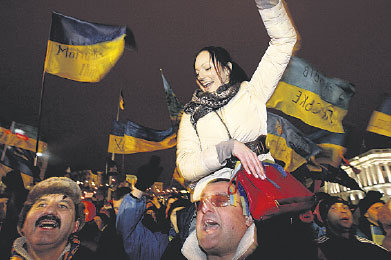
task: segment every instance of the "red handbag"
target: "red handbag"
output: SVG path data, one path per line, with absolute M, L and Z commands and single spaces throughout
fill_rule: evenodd
M 296 212 L 308 209 L 312 207 L 314 202 L 314 194 L 311 192 L 301 183 L 291 175 L 285 172 L 283 168 L 278 164 L 262 163 L 263 167 L 264 167 L 267 178 L 263 180 L 256 178 L 251 174 L 247 174 L 243 167 L 238 170 L 231 179 L 231 182 L 236 180 L 236 189 L 239 182 L 244 189 L 248 199 L 250 212 L 254 219 L 259 220 L 264 220 L 276 215 L 292 212 Z M 233 193 L 230 189 L 229 194 Z

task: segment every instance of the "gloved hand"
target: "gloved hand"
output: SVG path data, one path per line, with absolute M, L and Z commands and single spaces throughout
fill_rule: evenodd
M 255 0 L 255 2 L 258 8 L 261 9 L 267 9 L 271 8 L 275 6 L 279 3 L 279 0 Z
M 151 156 L 151 157 L 150 161 L 146 164 L 141 166 L 137 171 L 136 175 L 137 177 L 137 181 L 135 185 L 136 188 L 143 192 L 153 184 L 154 182 L 162 172 L 163 168 L 159 165 L 160 163 L 160 157 L 156 156 Z

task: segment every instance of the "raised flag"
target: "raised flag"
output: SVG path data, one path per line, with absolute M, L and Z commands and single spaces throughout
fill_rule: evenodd
M 127 124 L 117 121 L 113 121 L 112 129 L 111 130 L 109 136 L 109 140 L 108 151 L 109 153 L 122 154 L 126 154 L 125 150 L 124 149 L 124 136 L 126 125 Z
M 288 115 L 298 118 L 307 124 L 319 128 L 332 132 L 343 133 L 344 131 L 342 124 L 343 119 L 347 113 L 350 100 L 355 93 L 355 87 L 347 81 L 335 78 L 328 78 L 322 74 L 315 68 L 302 59 L 294 56 L 291 60 L 274 93 L 267 103 L 267 107 L 279 110 Z
M 176 145 L 176 130 L 172 127 L 166 130 L 157 130 L 150 128 L 142 126 L 131 121 L 127 121 L 124 137 L 124 153 L 128 154 L 142 152 L 149 152 L 159 150 L 163 150 L 171 148 Z
M 315 158 L 316 163 L 321 164 L 326 164 L 330 165 L 334 167 L 340 167 L 342 159 L 341 155 L 345 154 L 346 150 L 346 139 L 347 133 L 335 133 L 324 130 L 319 130 L 307 136 L 310 139 L 317 144 L 322 150 Z
M 127 33 L 130 34 L 127 42 L 131 42 L 135 45 L 132 33 L 123 26 L 114 26 L 88 22 L 58 13 L 53 12 L 50 36 L 48 43 L 44 69 L 45 72 L 73 80 L 84 82 L 98 82 L 107 74 L 116 63 L 122 54 L 125 46 L 125 37 Z
M 268 112 L 267 117 L 267 135 L 266 142 L 272 156 L 277 160 L 283 161 L 285 164 L 284 169 L 289 172 L 293 171 L 308 161 L 317 154 L 321 152 L 320 148 L 303 134 L 303 133 L 287 120 L 284 118 L 275 114 Z
M 179 101 L 165 77 L 162 70 L 161 69 L 161 74 L 164 88 L 166 96 L 166 100 L 170 117 L 173 126 L 178 126 L 182 116 L 183 110 L 184 105 Z
M 14 130 L 12 131 L 7 128 L 0 127 L 0 144 L 4 144 L 10 146 L 18 147 L 27 150 L 35 152 L 36 147 L 37 129 L 31 126 L 18 123 L 15 123 Z M 38 151 L 42 153 L 47 150 L 47 143 L 40 141 Z
M 130 121 L 124 123 L 117 121 L 113 121 L 112 129 L 109 136 L 108 153 L 125 154 L 129 154 L 141 152 L 148 152 L 167 149 L 174 147 L 176 144 L 176 133 L 172 127 L 166 130 L 157 130 L 149 128 L 142 126 Z
M 119 105 L 121 110 L 124 110 L 125 108 L 125 104 L 123 92 L 121 89 L 120 96 L 120 100 Z
M 379 107 L 372 113 L 370 120 L 367 127 L 367 131 L 370 132 L 388 137 L 391 137 L 391 96 L 390 94 L 386 94 L 384 95 L 383 96 L 383 100 Z

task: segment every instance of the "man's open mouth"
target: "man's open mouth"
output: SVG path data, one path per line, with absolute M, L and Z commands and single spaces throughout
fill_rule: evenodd
M 207 231 L 214 230 L 218 229 L 220 225 L 216 222 L 212 220 L 206 220 L 204 223 L 204 230 Z
M 53 215 L 46 215 L 42 216 L 36 221 L 35 226 L 38 227 L 47 229 L 58 228 L 59 228 L 61 224 L 61 220 L 57 217 Z

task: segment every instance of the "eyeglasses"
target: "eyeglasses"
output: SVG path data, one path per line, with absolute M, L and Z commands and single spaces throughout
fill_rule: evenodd
M 235 199 L 231 199 L 230 195 L 229 195 L 226 193 L 222 193 L 220 194 L 216 194 L 201 198 L 200 201 L 196 202 L 196 204 L 197 210 L 201 210 L 203 207 L 206 201 L 210 202 L 214 207 L 225 207 L 229 205 L 233 205 L 236 206 Z

